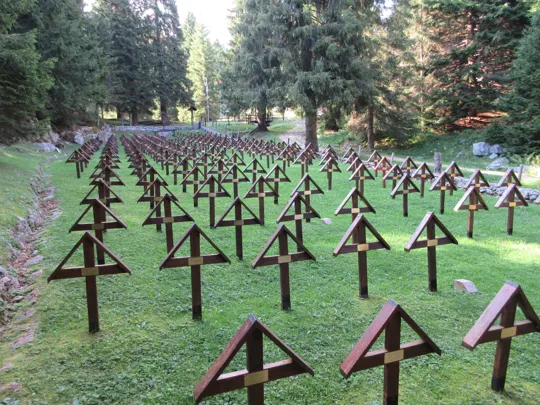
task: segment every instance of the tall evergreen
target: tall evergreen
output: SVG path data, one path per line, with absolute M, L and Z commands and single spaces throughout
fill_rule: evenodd
M 34 0 L 13 0 L 0 3 L 0 142 L 9 140 L 35 130 L 36 112 L 44 108 L 46 100 L 47 89 L 52 85 L 52 80 L 50 75 L 51 63 L 42 61 L 36 47 L 36 31 L 25 32 L 17 22 L 22 16 L 30 12 L 36 4 Z
M 438 46 L 437 52 L 431 59 L 426 71 L 436 80 L 437 85 L 429 95 L 428 106 L 433 126 L 451 129 L 455 127 L 455 120 L 474 117 L 479 113 L 494 109 L 494 102 L 507 89 L 506 76 L 514 56 L 514 50 L 529 22 L 528 13 L 530 6 L 528 1 L 472 0 L 426 0 L 424 4 L 427 16 L 426 23 L 431 38 Z

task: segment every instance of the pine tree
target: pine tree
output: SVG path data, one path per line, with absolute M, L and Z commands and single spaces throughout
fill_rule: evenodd
M 514 85 L 511 93 L 504 97 L 500 103 L 501 110 L 508 112 L 508 117 L 501 123 L 494 124 L 487 128 L 487 137 L 490 142 L 504 144 L 509 153 L 528 154 L 538 155 L 540 151 L 540 27 L 540 12 L 536 12 L 532 19 L 531 27 L 526 31 L 517 51 L 517 56 L 512 65 L 511 75 Z
M 527 1 L 471 0 L 425 0 L 425 7 L 427 16 L 426 21 L 431 39 L 439 48 L 437 54 L 432 56 L 426 73 L 431 75 L 438 82 L 436 87 L 429 95 L 428 108 L 433 126 L 453 129 L 457 119 L 475 117 L 479 113 L 493 109 L 495 100 L 504 92 L 506 87 L 505 78 L 512 62 L 515 49 L 524 29 L 529 23 L 528 13 L 530 5 Z
M 179 22 L 176 4 L 173 0 L 148 0 L 143 13 L 146 17 L 150 32 L 149 42 L 151 49 L 152 69 L 152 85 L 155 96 L 159 101 L 161 119 L 164 125 L 169 125 L 169 107 L 186 106 L 190 105 L 189 84 L 186 76 L 187 72 L 187 58 L 182 47 L 183 37 Z
M 53 83 L 50 75 L 51 63 L 43 62 L 36 48 L 36 31 L 24 32 L 17 22 L 22 16 L 30 12 L 35 5 L 35 0 L 12 0 L 8 2 L 0 2 L 0 142 L 7 141 L 36 130 L 35 125 L 36 112 L 45 106 L 47 90 Z

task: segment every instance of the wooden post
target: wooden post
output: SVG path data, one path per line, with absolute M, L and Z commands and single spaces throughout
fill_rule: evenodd
M 290 289 L 289 262 L 285 260 L 282 260 L 279 265 L 280 269 L 280 275 L 281 297 L 281 308 L 284 310 L 290 310 L 291 306 Z M 279 255 L 282 257 L 288 257 L 288 245 L 287 236 L 285 233 L 281 233 L 278 237 L 279 251 Z
M 86 287 L 89 328 L 89 333 L 95 333 L 99 331 L 99 318 L 98 301 L 96 275 L 85 277 Z M 90 240 L 83 240 L 83 252 L 85 267 L 90 268 L 95 267 L 94 247 Z
M 384 377 L 383 400 L 383 405 L 398 405 L 399 389 L 399 379 L 400 363 L 397 361 L 384 364 Z M 401 323 L 401 318 L 397 316 L 393 316 L 388 322 L 385 328 L 385 349 L 388 353 L 400 351 Z
M 431 245 L 428 243 L 427 251 L 428 269 L 428 287 L 430 291 L 435 292 L 437 291 L 437 285 L 436 262 L 436 245 Z M 435 221 L 431 221 L 426 225 L 427 237 L 428 241 L 435 240 Z
M 191 278 L 192 300 L 192 319 L 202 319 L 202 290 L 201 269 L 201 265 L 191 265 Z M 190 235 L 190 253 L 191 257 L 196 258 L 201 256 L 200 245 L 200 235 L 196 232 L 192 232 Z

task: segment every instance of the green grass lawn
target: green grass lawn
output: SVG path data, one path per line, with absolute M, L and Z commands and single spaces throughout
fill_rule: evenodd
M 129 266 L 134 274 L 98 277 L 101 333 L 88 335 L 84 279 L 55 281 L 47 286 L 46 278 L 83 234 L 67 232 L 84 209 L 78 204 L 89 189 L 87 175 L 77 181 L 73 167 L 60 160 L 49 165 L 63 215 L 46 231 L 40 253 L 45 256 L 45 276 L 39 281 L 40 297 L 36 305 L 38 328 L 33 342 L 13 351 L 9 347 L 16 333 L 4 333 L 0 349 L 2 363 L 13 362 L 12 370 L 0 374 L 0 385 L 14 381 L 22 383 L 21 391 L 9 396 L 25 404 L 193 404 L 193 389 L 251 312 L 315 369 L 315 376 L 303 375 L 266 384 L 267 404 L 380 404 L 382 400 L 383 368 L 377 368 L 357 373 L 345 381 L 338 367 L 389 298 L 396 300 L 442 349 L 442 356 L 429 355 L 401 363 L 400 396 L 401 404 L 537 404 L 540 393 L 540 333 L 514 338 L 505 393 L 494 393 L 490 388 L 495 343 L 481 345 L 472 353 L 461 346 L 462 339 L 507 279 L 521 284 L 532 305 L 540 312 L 539 241 L 540 207 L 516 208 L 514 236 L 506 236 L 506 210 L 494 210 L 495 198 L 485 197 L 491 210 L 476 214 L 475 239 L 466 239 L 467 213 L 452 211 L 463 192 L 447 198 L 447 213 L 439 218 L 459 240 L 459 246 L 449 245 L 437 248 L 439 293 L 428 292 L 426 250 L 404 252 L 404 246 L 427 211 L 437 210 L 439 193 L 427 193 L 423 200 L 416 194 L 410 196 L 409 218 L 403 218 L 401 198 L 390 199 L 390 188 L 382 189 L 380 179 L 367 183 L 365 195 L 378 212 L 367 217 L 393 249 L 368 253 L 370 300 L 358 299 L 357 255 L 332 256 L 332 252 L 350 224 L 350 216 L 334 217 L 333 212 L 352 187 L 347 173 L 335 174 L 333 191 L 311 197 L 313 206 L 324 217 L 331 217 L 334 223 L 326 225 L 317 220 L 304 225 L 304 242 L 318 261 L 291 264 L 292 311 L 280 310 L 279 269 L 275 266 L 252 269 L 250 264 L 276 228 L 275 221 L 301 174 L 297 166 L 286 170 L 293 183 L 281 185 L 279 206 L 266 199 L 266 227 L 250 226 L 244 228 L 244 261 L 236 260 L 233 228 L 208 229 L 208 201 L 201 200 L 198 208 L 193 208 L 191 194 L 182 194 L 180 185 L 170 187 L 206 234 L 232 259 L 232 265 L 203 266 L 203 321 L 191 320 L 190 271 L 186 268 L 158 270 L 165 253 L 165 234 L 141 225 L 149 211 L 148 203 L 135 203 L 142 193 L 122 151 L 120 175 L 127 186 L 114 188 L 126 203 L 113 205 L 112 210 L 128 225 L 128 230 L 111 230 L 105 236 L 105 244 Z M 207 399 L 206 404 L 246 404 L 245 389 Z M 471 279 L 481 292 L 470 296 L 453 290 L 453 280 L 460 278 Z M 281 360 L 287 357 L 267 341 L 265 345 L 265 362 Z M 314 165 L 309 172 L 325 191 L 326 178 Z M 245 354 L 242 350 L 227 371 L 244 368 Z M 216 213 L 220 216 L 232 199 L 218 199 Z M 404 327 L 402 343 L 416 339 L 412 331 Z M 175 224 L 176 241 L 190 224 Z M 257 199 L 246 201 L 255 211 Z M 205 244 L 202 253 L 213 253 Z M 24 322 L 17 319 L 11 330 Z M 241 184 L 241 193 L 250 186 Z
M 8 255 L 8 249 L 10 241 L 9 229 L 18 222 L 17 217 L 26 217 L 28 213 L 28 209 L 32 207 L 33 203 L 33 194 L 30 186 L 31 178 L 34 173 L 40 161 L 52 154 L 37 152 L 37 146 L 30 144 L 16 144 L 9 147 L 4 146 L 0 146 L 0 264 L 5 262 Z

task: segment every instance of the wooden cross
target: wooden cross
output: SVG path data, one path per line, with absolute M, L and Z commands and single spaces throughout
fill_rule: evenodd
M 418 169 L 418 167 L 417 165 L 410 156 L 407 156 L 404 161 L 401 165 L 400 168 L 408 174 L 411 175 L 411 171 L 414 169 Z
M 290 195 L 292 197 L 296 192 L 304 197 L 308 204 L 311 204 L 310 199 L 311 195 L 320 194 L 324 194 L 323 190 L 315 182 L 308 173 L 306 173 L 292 191 Z M 310 222 L 310 218 L 306 218 L 306 222 Z
M 178 162 L 177 162 L 173 168 L 172 172 L 174 180 L 174 185 L 178 185 L 178 175 L 182 175 L 182 181 L 190 171 L 189 166 L 189 161 L 187 158 L 183 158 Z M 186 193 L 187 189 L 187 184 L 183 184 L 182 187 L 183 187 L 182 192 Z
M 403 195 L 403 213 L 404 217 L 408 217 L 408 197 L 409 193 L 419 192 L 419 190 L 413 182 L 411 178 L 408 174 L 404 174 L 394 189 L 392 190 L 391 195 L 393 198 L 397 195 Z
M 204 175 L 197 166 L 194 166 L 192 170 L 185 176 L 181 183 L 184 187 L 184 185 L 193 184 L 193 195 L 194 207 L 198 207 L 198 198 L 194 195 L 196 195 L 199 188 L 199 184 L 201 184 L 204 180 Z
M 265 225 L 264 202 L 265 197 L 279 197 L 278 193 L 274 189 L 273 185 L 264 178 L 261 175 L 252 185 L 247 192 L 244 197 L 244 199 L 249 198 L 258 198 L 259 208 L 259 218 L 261 225 Z
M 488 210 L 487 205 L 481 196 L 478 188 L 472 186 L 468 188 L 463 196 L 454 208 L 454 211 L 464 210 L 468 210 L 468 219 L 467 238 L 473 238 L 474 216 L 474 212 L 480 210 Z
M 256 224 L 261 225 L 260 221 L 250 208 L 238 197 L 236 197 L 231 205 L 226 210 L 223 215 L 219 218 L 214 226 L 215 228 L 222 227 L 235 226 L 236 244 L 236 254 L 239 259 L 243 259 L 243 236 L 242 227 L 246 225 L 254 225 Z M 225 219 L 229 213 L 234 209 L 234 220 Z M 249 218 L 242 218 L 242 209 L 245 209 L 250 216 Z
M 462 177 L 464 176 L 461 170 L 455 161 L 452 161 L 445 171 L 447 173 L 448 173 L 454 183 L 455 183 L 455 177 Z M 448 190 L 450 191 L 450 195 L 453 195 L 453 190 Z
M 372 323 L 340 366 L 340 371 L 346 379 L 354 372 L 384 365 L 384 382 L 383 405 L 397 405 L 399 394 L 399 372 L 401 361 L 432 353 L 441 354 L 441 350 L 406 312 L 394 301 L 388 300 Z M 416 341 L 400 344 L 402 319 L 421 339 Z M 385 349 L 368 351 L 384 331 Z
M 442 172 L 437 178 L 432 185 L 429 190 L 432 191 L 440 191 L 440 215 L 444 214 L 445 208 L 445 195 L 447 190 L 452 191 L 457 189 L 450 175 L 446 172 Z
M 101 180 L 110 186 L 116 185 L 121 186 L 125 186 L 125 185 L 118 175 L 113 169 L 106 165 L 99 173 L 92 175 L 90 185 L 96 185 Z
M 495 205 L 495 208 L 508 208 L 507 231 L 508 236 L 513 234 L 513 226 L 514 208 L 518 206 L 528 206 L 527 202 L 519 190 L 516 184 L 512 183 L 505 191 Z
M 209 215 L 210 227 L 214 227 L 215 223 L 215 199 L 223 197 L 231 197 L 227 190 L 222 186 L 214 176 L 215 175 L 210 175 L 206 181 L 205 181 L 194 195 L 193 198 L 209 198 Z M 202 191 L 206 188 L 210 189 L 206 192 Z
M 177 201 L 177 199 L 171 191 L 167 188 L 167 184 L 158 178 L 157 178 L 149 184 L 145 189 L 143 193 L 139 199 L 138 199 L 137 203 L 144 202 L 149 202 L 151 211 L 155 206 L 161 199 L 162 189 L 171 196 L 171 198 Z M 156 221 L 156 230 L 161 232 L 161 223 Z M 161 206 L 159 206 L 156 211 L 157 216 L 160 217 L 161 215 Z
M 413 174 L 412 177 L 414 179 L 419 179 L 420 181 L 420 197 L 422 198 L 424 197 L 425 183 L 430 180 L 434 178 L 434 176 L 427 163 L 422 163 L 416 170 Z
M 515 173 L 513 169 L 509 168 L 505 173 L 503 176 L 496 185 L 498 187 L 504 187 L 505 185 L 509 187 L 513 184 L 517 186 L 521 186 L 521 184 L 520 180 L 516 174 Z
M 374 170 L 377 176 L 377 172 L 382 172 L 383 179 L 382 182 L 382 187 L 386 189 L 386 182 L 385 178 L 386 172 L 390 170 L 392 168 L 392 164 L 391 164 L 386 156 L 381 158 L 375 167 Z
M 458 242 L 455 238 L 436 216 L 433 212 L 428 212 L 419 225 L 405 247 L 405 251 L 408 252 L 414 249 L 427 248 L 428 276 L 428 280 L 429 290 L 433 292 L 437 292 L 437 277 L 436 254 L 436 247 L 448 244 L 458 244 Z M 426 230 L 427 238 L 426 240 L 419 240 L 420 237 L 424 230 Z M 440 237 L 436 237 L 436 227 L 446 236 Z
M 145 187 L 152 183 L 156 178 L 160 180 L 164 185 L 168 185 L 165 179 L 160 175 L 158 171 L 151 166 L 140 176 L 140 177 L 136 185 Z
M 90 204 L 95 198 L 90 197 L 93 192 L 97 189 L 98 191 L 98 199 L 108 207 L 109 207 L 111 203 L 123 203 L 122 199 L 103 181 L 100 179 L 96 183 L 86 195 L 83 199 L 80 204 Z
M 167 252 L 170 252 L 174 246 L 173 223 L 184 222 L 194 222 L 194 220 L 189 213 L 182 208 L 177 202 L 177 198 L 167 193 L 162 197 L 161 197 L 154 208 L 143 222 L 142 226 L 157 224 L 165 224 L 166 240 Z M 172 215 L 172 209 L 174 205 L 183 214 L 179 215 Z M 163 206 L 163 216 L 161 216 L 161 209 Z
M 303 234 L 302 223 L 304 219 L 319 218 L 321 217 L 310 204 L 299 194 L 295 193 L 293 197 L 288 202 L 276 221 L 278 223 L 289 221 L 295 221 L 296 238 L 303 243 Z M 294 214 L 288 214 L 288 211 L 294 206 Z
M 243 173 L 251 173 L 252 175 L 252 182 L 255 182 L 258 176 L 262 175 L 267 173 L 262 164 L 255 158 L 249 163 L 243 171 L 245 172 Z
M 334 213 L 335 216 L 339 215 L 348 214 L 352 214 L 352 221 L 354 221 L 358 214 L 367 212 L 376 213 L 375 209 L 371 205 L 363 195 L 357 188 L 353 188 L 348 194 L 338 207 Z M 345 208 L 349 201 L 351 201 L 351 208 Z M 359 205 L 360 200 L 363 204 L 363 206 Z
M 88 164 L 90 160 L 90 156 L 87 155 L 83 150 L 79 149 L 77 149 L 72 153 L 66 161 L 65 163 L 75 163 L 76 169 L 77 178 L 81 178 L 81 173 L 84 172 L 85 163 L 86 165 Z
M 341 159 L 341 160 L 346 162 L 348 158 L 352 155 L 354 155 L 358 156 L 352 147 L 349 147 L 345 152 Z
M 337 161 L 333 158 L 328 158 L 322 168 L 321 167 L 320 172 L 325 172 L 327 173 L 328 185 L 328 190 L 332 190 L 332 178 L 333 172 L 337 172 L 341 173 L 341 170 L 338 165 Z
M 124 273 L 132 274 L 129 268 L 117 257 L 100 241 L 90 233 L 86 232 L 48 278 L 48 282 L 55 280 L 81 277 L 85 277 L 89 326 L 89 332 L 94 333 L 99 331 L 99 318 L 97 289 L 96 276 L 101 275 L 108 275 Z M 84 265 L 76 267 L 63 267 L 82 244 L 83 248 L 83 255 Z M 96 265 L 96 260 L 94 255 L 97 250 L 101 250 L 115 263 L 111 264 L 102 264 Z
M 361 163 L 356 169 L 352 175 L 349 179 L 350 180 L 355 180 L 356 184 L 356 187 L 363 196 L 364 193 L 364 182 L 366 179 L 370 180 L 374 180 L 373 176 L 364 163 Z
M 382 159 L 382 156 L 375 150 L 370 156 L 367 161 L 367 163 L 371 164 L 374 167 L 376 167 L 381 159 Z M 379 172 L 375 171 L 375 175 L 377 178 L 378 173 Z
M 239 196 L 239 186 L 238 188 L 240 182 L 249 182 L 249 179 L 240 168 L 237 164 L 232 164 L 232 165 L 223 177 L 220 183 L 222 184 L 231 183 L 233 184 L 233 197 L 236 198 Z
M 310 149 L 307 148 L 302 151 L 294 161 L 293 164 L 300 164 L 301 166 L 301 174 L 302 178 L 305 174 L 307 174 L 309 170 L 309 166 L 311 163 L 313 158 L 313 154 L 311 153 Z
M 499 392 L 504 391 L 512 339 L 514 337 L 532 333 L 540 332 L 540 320 L 519 284 L 507 281 L 479 318 L 472 328 L 463 339 L 462 345 L 472 351 L 480 344 L 496 341 L 497 343 L 491 386 L 492 390 Z M 518 305 L 527 320 L 521 321 L 516 321 L 516 312 Z M 500 316 L 500 326 L 494 325 Z
M 246 388 L 248 392 L 248 405 L 264 405 L 264 383 L 305 373 L 314 374 L 313 369 L 253 315 L 249 315 L 246 321 L 231 340 L 219 357 L 213 364 L 194 390 L 194 398 L 196 403 L 200 403 L 204 398 L 223 393 Z M 263 335 L 289 356 L 290 359 L 264 365 L 263 350 Z M 224 374 L 223 372 L 244 345 L 246 346 L 246 369 Z
M 363 214 L 357 216 L 333 252 L 334 256 L 351 253 L 357 253 L 358 257 L 359 291 L 360 298 L 369 298 L 368 289 L 367 251 L 384 249 L 385 250 L 391 250 L 388 244 L 365 217 Z M 377 240 L 374 242 L 367 242 L 367 236 L 366 227 Z M 352 244 L 346 244 L 352 238 Z
M 75 221 L 74 225 L 70 228 L 69 233 L 73 231 L 88 231 L 93 230 L 97 239 L 103 244 L 103 233 L 109 229 L 120 229 L 118 228 L 128 229 L 124 222 L 120 219 L 105 205 L 99 199 L 94 199 L 83 212 L 81 216 Z M 97 249 L 97 260 L 98 264 L 105 264 L 105 259 L 104 252 L 98 244 Z M 92 208 L 93 222 L 87 223 L 81 223 L 81 222 L 90 210 Z M 107 214 L 111 217 L 112 221 L 107 221 Z
M 396 164 L 389 169 L 389 170 L 385 175 L 384 173 L 383 179 L 384 181 L 391 180 L 392 180 L 392 191 L 396 186 L 397 182 L 402 178 L 404 173 L 402 169 Z
M 274 198 L 274 204 L 277 205 L 279 197 L 279 183 L 284 182 L 291 182 L 291 181 L 284 171 L 279 165 L 275 165 L 268 173 L 265 177 L 265 181 L 272 183 L 276 192 L 276 196 Z
M 184 234 L 174 247 L 167 255 L 160 265 L 160 269 L 166 268 L 191 267 L 192 312 L 192 319 L 202 319 L 202 298 L 201 265 L 217 264 L 224 263 L 230 263 L 230 260 L 202 230 L 194 223 Z M 180 257 L 174 257 L 175 254 L 184 244 L 189 239 L 190 247 L 190 256 Z M 213 254 L 201 254 L 201 237 L 206 240 L 217 253 Z
M 290 288 L 289 263 L 308 260 L 316 260 L 315 256 L 305 247 L 301 241 L 296 238 L 284 224 L 280 224 L 277 229 L 268 241 L 265 246 L 252 263 L 253 268 L 279 264 L 280 268 L 281 302 L 281 308 L 288 311 L 291 307 Z M 279 252 L 277 256 L 265 256 L 276 241 L 278 240 Z M 288 243 L 290 237 L 297 247 L 297 252 L 290 253 Z
M 473 186 L 478 189 L 481 187 L 489 187 L 489 183 L 486 179 L 482 172 L 479 170 L 475 170 L 465 185 L 464 188 L 468 188 L 472 186 Z

